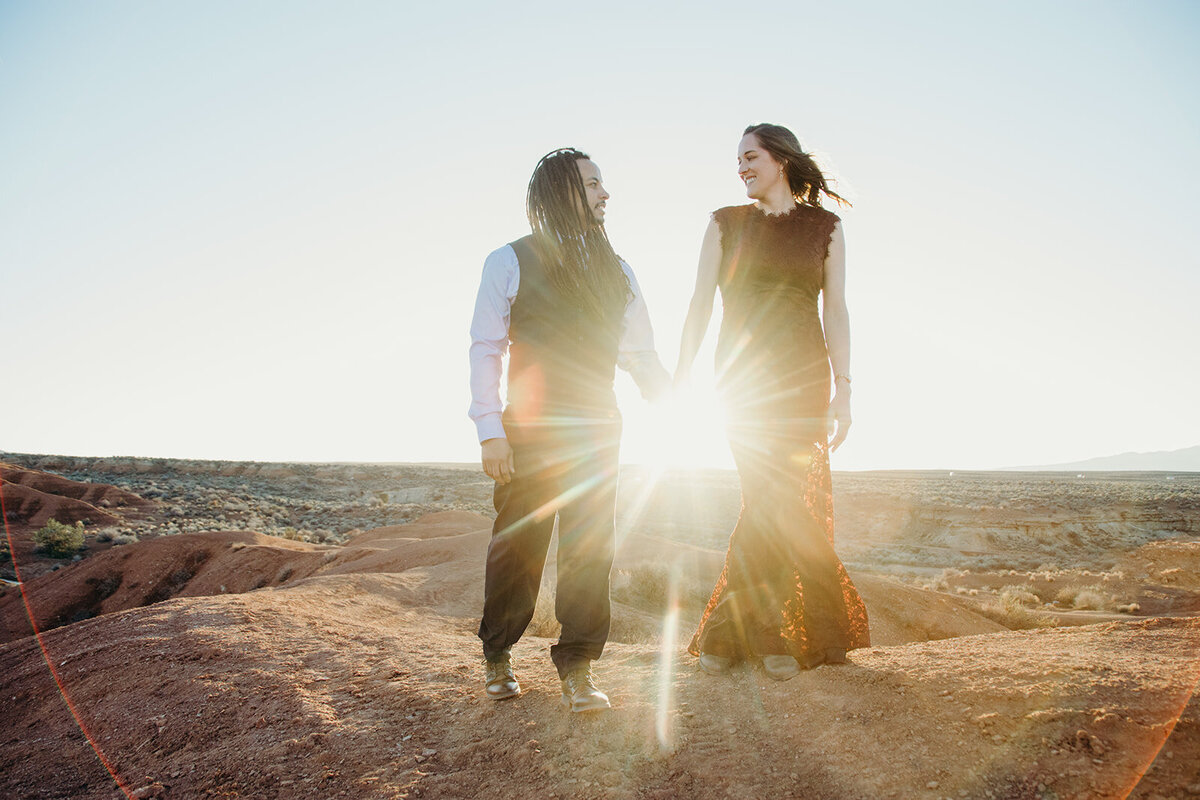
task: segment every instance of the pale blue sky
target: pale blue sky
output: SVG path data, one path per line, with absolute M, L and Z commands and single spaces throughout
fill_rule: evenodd
M 473 460 L 477 451 L 467 410 L 466 330 L 484 256 L 527 231 L 522 204 L 530 170 L 544 151 L 570 144 L 592 153 L 610 189 L 608 233 L 643 283 L 664 361 L 672 368 L 707 215 L 714 208 L 746 201 L 735 172 L 735 148 L 744 125 L 765 120 L 791 126 L 856 204 L 846 212 L 856 425 L 834 468 L 961 468 L 1056 462 L 1129 450 L 1173 449 L 1200 443 L 1198 340 L 1200 177 L 1200 10 L 1186 2 L 654 4 L 459 4 L 0 2 L 0 321 L 7 336 L 0 403 L 0 450 L 267 460 Z M 685 412 L 647 412 L 627 376 L 619 377 L 627 461 L 651 460 L 663 445 L 662 418 L 687 419 Z M 725 465 L 721 425 L 691 422 L 694 458 Z

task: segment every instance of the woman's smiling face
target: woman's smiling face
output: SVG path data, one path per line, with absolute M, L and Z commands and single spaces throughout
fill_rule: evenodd
M 738 151 L 738 173 L 745 185 L 747 197 L 757 200 L 763 198 L 780 181 L 786 182 L 786 177 L 783 172 L 783 165 L 774 158 L 761 144 L 755 134 L 746 134 L 740 141 Z

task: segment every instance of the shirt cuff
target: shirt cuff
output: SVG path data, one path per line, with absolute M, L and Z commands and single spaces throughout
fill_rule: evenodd
M 502 422 L 502 417 L 500 412 L 493 412 L 482 416 L 475 420 L 479 442 L 481 443 L 489 439 L 498 438 L 506 438 L 506 434 Z

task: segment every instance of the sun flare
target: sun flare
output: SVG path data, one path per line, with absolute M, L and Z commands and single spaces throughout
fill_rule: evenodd
M 626 437 L 626 460 L 647 465 L 659 470 L 670 468 L 732 468 L 732 463 L 725 437 L 724 412 L 715 395 L 692 392 L 680 392 L 649 409 L 644 418 L 635 421 L 642 424 L 626 426 L 632 435 Z

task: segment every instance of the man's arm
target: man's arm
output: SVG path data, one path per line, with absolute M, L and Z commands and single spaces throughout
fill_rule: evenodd
M 652 401 L 659 399 L 669 390 L 671 381 L 655 349 L 653 332 L 647 308 L 638 283 L 630 267 L 622 261 L 622 267 L 627 275 L 633 296 L 627 304 L 623 320 L 623 328 L 618 351 L 618 366 L 631 374 L 645 398 Z
M 475 423 L 482 450 L 483 470 L 492 478 L 503 483 L 510 482 L 513 471 L 513 457 L 501 422 L 502 406 L 499 390 L 503 367 L 502 360 L 507 350 L 511 303 L 518 287 L 519 273 L 517 258 L 511 248 L 506 246 L 490 254 L 485 262 L 471 325 L 470 368 L 471 406 L 468 414 Z

